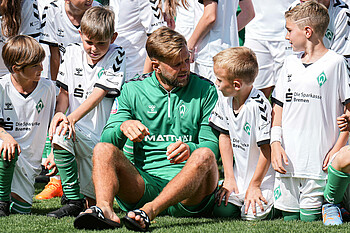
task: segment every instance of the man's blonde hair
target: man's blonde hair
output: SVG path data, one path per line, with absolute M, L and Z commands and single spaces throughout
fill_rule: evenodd
M 44 60 L 45 56 L 45 52 L 41 45 L 34 39 L 32 37 L 24 35 L 16 35 L 18 36 L 11 37 L 3 47 L 2 56 L 4 63 L 8 70 L 12 73 L 14 72 L 12 68 L 14 65 L 17 70 L 21 70 L 28 66 L 40 63 Z
M 328 10 L 323 4 L 316 2 L 318 1 L 311 0 L 298 5 L 293 8 L 285 13 L 285 18 L 296 24 L 301 29 L 309 25 L 319 37 L 323 38 L 327 29 L 329 22 L 329 17 Z
M 82 33 L 90 39 L 95 39 L 100 41 L 104 41 L 112 38 L 115 30 L 115 15 L 113 11 L 107 7 L 96 6 L 88 9 L 84 14 L 82 18 L 81 23 L 80 29 Z
M 214 65 L 215 66 L 220 68 L 225 69 L 229 72 L 229 81 L 233 81 L 235 79 L 240 79 L 244 82 L 249 84 L 253 83 L 258 73 L 258 64 L 255 53 L 251 49 L 244 47 L 232 47 L 234 48 L 229 48 L 222 51 L 217 54 L 213 57 Z
M 156 59 L 160 61 L 165 62 L 169 61 L 179 55 L 184 47 L 188 46 L 187 45 L 186 39 L 179 33 L 167 27 L 161 27 L 153 32 L 148 38 L 146 44 L 146 48 L 148 55 L 151 59 Z

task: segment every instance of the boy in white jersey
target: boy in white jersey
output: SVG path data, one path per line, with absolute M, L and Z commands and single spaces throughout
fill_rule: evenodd
M 109 116 L 115 96 L 119 95 L 120 88 L 124 81 L 125 65 L 125 51 L 113 43 L 117 35 L 114 31 L 114 12 L 104 7 L 91 7 L 84 15 L 81 22 L 81 29 L 80 33 L 83 43 L 68 46 L 58 75 L 57 84 L 61 89 L 57 99 L 56 113 L 49 130 L 49 137 L 53 139 L 54 156 L 56 165 L 60 174 L 64 193 L 68 199 L 68 204 L 59 209 L 48 214 L 51 217 L 77 216 L 84 208 L 83 198 L 86 197 L 89 205 L 94 202 L 95 196 L 91 178 L 92 164 L 92 151 L 95 145 L 99 141 L 102 130 Z
M 273 207 L 273 192 L 274 172 L 270 164 L 270 139 L 271 107 L 269 102 L 261 91 L 255 89 L 252 85 L 258 72 L 258 64 L 254 52 L 246 47 L 237 47 L 224 50 L 213 57 L 214 65 L 214 71 L 217 78 L 216 83 L 219 90 L 220 90 L 219 99 L 213 111 L 210 119 L 210 123 L 213 128 L 220 131 L 219 144 L 224 170 L 225 179 L 217 195 L 216 199 L 218 203 L 214 208 L 214 215 L 218 217 L 240 217 L 246 220 L 263 219 L 267 218 Z
M 35 190 L 34 186 L 35 178 L 41 171 L 41 157 L 45 144 L 46 134 L 49 124 L 54 112 L 55 98 L 55 88 L 52 82 L 41 77 L 42 66 L 42 62 L 45 56 L 45 52 L 38 42 L 29 36 L 20 35 L 11 38 L 4 46 L 2 52 L 3 61 L 10 72 L 10 74 L 3 76 L 0 80 L 0 148 L 1 155 L 0 164 L 0 217 L 9 215 L 10 198 L 12 202 L 11 207 L 11 213 L 30 213 L 33 195 Z
M 293 8 L 285 13 L 287 33 L 286 37 L 290 42 L 294 51 L 299 52 L 298 54 L 289 56 L 285 61 L 273 95 L 273 105 L 271 139 L 271 162 L 276 172 L 275 187 L 274 191 L 275 207 L 283 211 L 284 220 L 300 219 L 304 221 L 318 220 L 321 215 L 321 208 L 327 175 L 323 170 L 323 162 L 327 160 L 347 143 L 348 133 L 339 131 L 336 118 L 344 113 L 344 104 L 348 110 L 350 106 L 350 90 L 348 86 L 349 78 L 345 59 L 333 51 L 326 49 L 323 43 L 323 37 L 329 21 L 328 11 L 324 5 L 310 1 Z
M 86 10 L 93 6 L 101 5 L 99 3 L 92 0 L 53 0 L 49 5 L 45 7 L 42 16 L 42 33 L 40 38 L 40 42 L 44 43 L 49 45 L 50 53 L 50 71 L 52 80 L 56 80 L 58 71 L 59 70 L 60 60 L 62 57 L 66 47 L 70 43 L 80 43 L 81 41 L 79 34 L 79 29 L 81 20 Z

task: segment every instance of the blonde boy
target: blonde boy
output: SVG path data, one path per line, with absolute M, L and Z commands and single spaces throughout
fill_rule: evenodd
M 300 219 L 304 221 L 310 221 L 317 220 L 321 214 L 321 207 L 323 200 L 323 194 L 326 183 L 327 175 L 323 170 L 323 163 L 327 164 L 330 157 L 346 144 L 348 137 L 348 132 L 339 132 L 336 118 L 344 112 L 344 105 L 348 110 L 350 99 L 349 78 L 346 63 L 343 57 L 326 48 L 323 43 L 323 37 L 326 31 L 329 20 L 327 8 L 316 2 L 310 1 L 295 7 L 285 13 L 287 33 L 286 37 L 290 42 L 294 51 L 299 53 L 288 57 L 283 66 L 281 75 L 278 80 L 273 95 L 273 104 L 271 139 L 271 164 L 277 172 L 276 176 L 274 193 L 275 201 L 275 207 L 283 211 L 284 220 Z
M 68 204 L 59 209 L 48 214 L 51 217 L 77 216 L 84 208 L 84 195 L 87 199 L 89 205 L 94 202 L 95 196 L 91 178 L 92 166 L 92 150 L 100 138 L 102 130 L 109 116 L 114 99 L 119 93 L 124 80 L 125 64 L 125 53 L 123 49 L 113 43 L 118 34 L 114 30 L 114 13 L 110 9 L 102 7 L 93 7 L 86 11 L 82 19 L 80 35 L 83 43 L 68 46 L 58 74 L 57 85 L 61 88 L 57 100 L 56 113 L 51 123 L 48 136 L 53 139 L 54 157 L 61 179 L 64 192 L 68 200 Z
M 2 55 L 4 62 L 10 73 L 4 76 L 0 79 L 0 149 L 1 156 L 0 161 L 0 217 L 9 215 L 10 198 L 12 202 L 11 207 L 11 213 L 30 213 L 33 195 L 35 190 L 34 186 L 35 178 L 41 172 L 41 157 L 45 145 L 47 129 L 54 112 L 55 100 L 55 88 L 52 82 L 41 77 L 42 66 L 42 62 L 45 56 L 45 52 L 38 42 L 31 37 L 22 35 L 18 35 L 9 39 L 3 48 Z
M 223 163 L 225 179 L 217 195 L 216 199 L 218 203 L 214 208 L 214 215 L 221 217 L 240 217 L 247 220 L 260 219 L 267 218 L 273 206 L 273 191 L 274 173 L 270 165 L 270 139 L 271 107 L 268 101 L 262 92 L 256 89 L 252 85 L 258 72 L 258 66 L 255 54 L 249 49 L 245 47 L 228 48 L 214 56 L 214 71 L 217 78 L 216 83 L 220 92 L 218 101 L 211 116 L 210 123 L 212 127 L 220 132 L 219 143 L 220 151 Z

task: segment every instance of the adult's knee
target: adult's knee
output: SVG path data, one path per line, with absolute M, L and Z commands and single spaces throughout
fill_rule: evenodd
M 117 156 L 119 156 L 121 152 L 120 151 L 117 147 L 110 143 L 107 143 L 101 142 L 97 144 L 96 145 L 93 150 L 93 156 L 92 161 L 93 159 L 93 164 L 95 164 L 101 161 L 109 163 L 111 163 L 115 160 Z
M 350 146 L 345 146 L 340 150 L 332 162 L 332 165 L 336 170 L 348 173 L 350 173 Z
M 192 154 L 190 158 L 192 163 L 195 164 L 196 167 L 204 169 L 216 168 L 216 162 L 215 155 L 209 148 L 203 147 L 195 150 Z

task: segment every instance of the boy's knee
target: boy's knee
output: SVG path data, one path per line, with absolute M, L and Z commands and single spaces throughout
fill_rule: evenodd
M 346 173 L 350 173 L 350 146 L 345 146 L 340 150 L 332 162 L 332 167 L 339 171 L 345 172 Z

